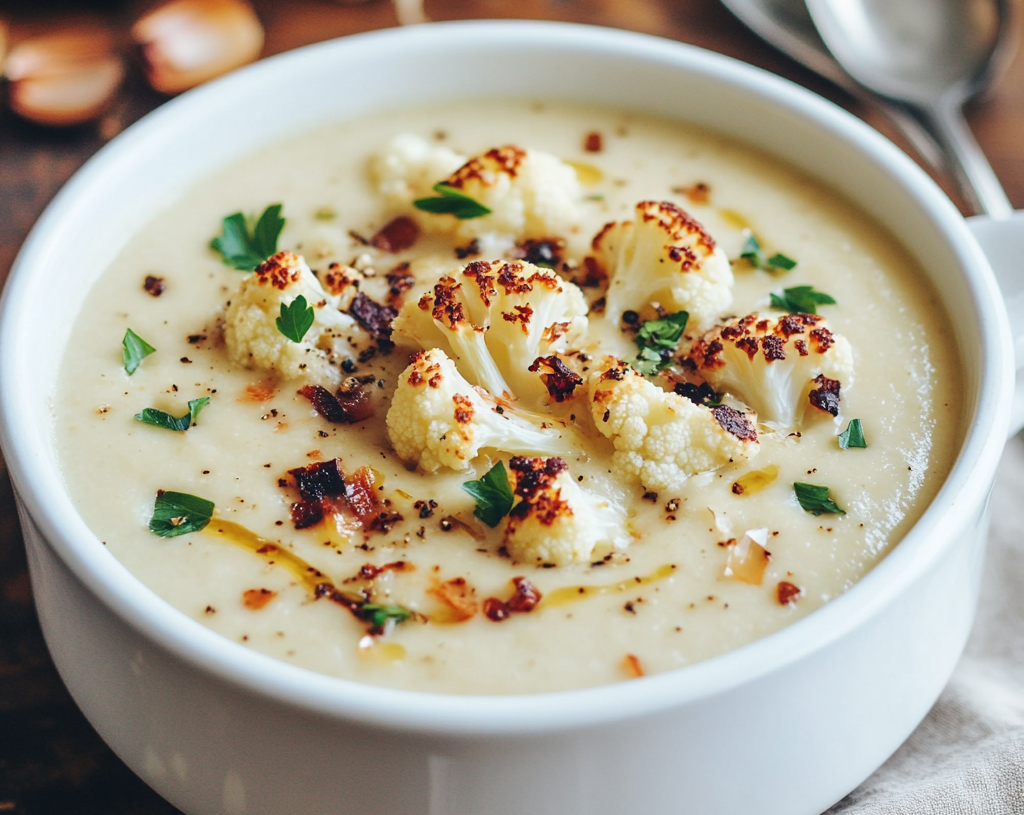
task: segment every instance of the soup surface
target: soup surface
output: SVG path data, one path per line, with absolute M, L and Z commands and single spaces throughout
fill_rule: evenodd
M 729 651 L 789 625 L 846 591 L 890 550 L 933 498 L 951 465 L 961 436 L 956 355 L 939 301 L 911 260 L 881 227 L 832 192 L 758 152 L 713 134 L 627 112 L 555 104 L 501 102 L 385 114 L 304 134 L 242 160 L 171 206 L 134 238 L 83 303 L 54 403 L 54 429 L 68 488 L 83 517 L 111 552 L 161 599 L 233 641 L 310 670 L 385 686 L 448 693 L 528 693 L 598 685 L 677 668 Z M 564 268 L 580 267 L 603 223 L 632 218 L 637 201 L 673 201 L 702 223 L 733 262 L 733 301 L 721 317 L 770 311 L 769 295 L 807 284 L 836 300 L 817 309 L 852 348 L 854 377 L 843 385 L 838 418 L 810 408 L 792 430 L 758 424 L 759 454 L 692 477 L 667 492 L 624 480 L 611 471 L 612 442 L 581 424 L 574 454 L 564 456 L 574 479 L 623 511 L 633 538 L 628 547 L 598 549 L 587 562 L 556 566 L 515 561 L 503 547 L 502 526 L 491 529 L 474 517 L 475 500 L 462 487 L 510 456 L 488 449 L 465 471 L 412 469 L 396 455 L 384 425 L 388 404 L 414 345 L 346 363 L 376 407 L 373 416 L 350 424 L 331 423 L 297 390 L 306 383 L 232 363 L 222 337 L 224 313 L 247 273 L 228 267 L 209 245 L 227 215 L 281 203 L 286 220 L 279 247 L 303 255 L 320 277 L 334 261 L 362 269 L 361 291 L 379 304 L 388 300 L 396 266 L 415 281 L 403 297 L 414 298 L 472 259 L 455 259 L 467 241 L 440 234 L 421 234 L 412 247 L 395 252 L 364 243 L 394 217 L 370 172 L 371 157 L 396 135 L 407 132 L 470 157 L 509 143 L 574 162 L 583 190 L 578 225 L 564 234 Z M 387 517 L 372 530 L 362 530 L 345 509 L 298 529 L 291 507 L 301 499 L 290 470 L 338 458 L 347 478 L 361 471 Z M 214 518 L 204 530 L 171 537 L 158 537 L 148 529 L 158 489 L 191 494 L 215 503 Z M 638 351 L 632 335 L 593 310 L 591 356 L 608 349 L 626 359 Z M 180 417 L 201 396 L 211 399 L 186 433 L 148 425 L 134 418 L 147 407 Z M 524 578 L 541 602 L 497 621 L 485 612 L 489 598 L 509 604 L 513 578 Z M 826 487 L 837 511 L 816 515 L 802 508 L 793 489 L 797 482 Z M 121 341 L 129 327 L 155 349 L 130 377 L 122 364 Z M 766 251 L 797 261 L 795 268 L 760 268 L 741 258 L 753 233 Z M 842 449 L 837 437 L 858 418 L 868 447 Z M 688 330 L 678 349 L 682 356 L 700 332 Z M 584 290 L 591 303 L 603 294 L 599 287 Z

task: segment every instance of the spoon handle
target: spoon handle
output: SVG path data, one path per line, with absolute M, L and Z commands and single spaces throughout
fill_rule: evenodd
M 996 175 L 975 139 L 963 116 L 961 108 L 957 103 L 940 103 L 935 106 L 918 108 L 907 106 L 908 111 L 914 113 L 922 127 L 930 133 L 942 150 L 948 169 L 966 201 L 975 214 L 986 214 L 996 220 L 1009 219 L 1014 210 Z

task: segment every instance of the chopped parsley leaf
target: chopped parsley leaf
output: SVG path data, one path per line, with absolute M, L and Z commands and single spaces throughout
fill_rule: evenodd
M 156 349 L 128 328 L 122 341 L 124 370 L 131 376 L 137 369 L 141 363 L 142 359 L 156 351 Z
M 280 315 L 276 320 L 276 325 L 280 333 L 295 343 L 300 343 L 314 321 L 314 309 L 308 306 L 305 297 L 300 294 L 289 304 L 281 303 L 280 308 Z
M 397 624 L 412 618 L 412 612 L 398 605 L 364 603 L 356 610 L 356 615 L 361 619 L 371 624 L 373 630 L 379 630 L 384 629 L 389 620 L 394 620 Z
M 861 421 L 860 419 L 852 419 L 846 429 L 838 435 L 838 442 L 841 449 L 860 448 L 868 448 L 863 432 Z
M 433 191 L 437 193 L 439 197 L 422 198 L 414 200 L 413 204 L 417 209 L 434 214 L 451 214 L 462 220 L 477 218 L 490 214 L 492 210 L 481 204 L 471 197 L 443 183 L 439 183 L 433 187 Z
M 213 502 L 190 494 L 160 490 L 157 494 L 152 518 L 149 524 L 149 530 L 160 537 L 172 537 L 199 531 L 206 527 L 212 517 L 215 506 Z
M 645 321 L 638 331 L 635 339 L 638 347 L 637 359 L 631 364 L 643 375 L 651 375 L 662 369 L 671 363 L 671 355 L 676 349 L 688 321 L 688 311 L 679 311 L 657 319 Z
M 145 408 L 141 413 L 134 415 L 135 419 L 147 424 L 175 431 L 187 431 L 196 420 L 201 410 L 212 400 L 209 396 L 188 401 L 189 412 L 181 417 L 175 417 L 168 413 L 152 408 Z
M 474 515 L 492 528 L 496 527 L 512 508 L 514 497 L 503 461 L 498 461 L 480 480 L 464 482 L 461 487 L 476 500 Z
M 845 510 L 841 509 L 830 497 L 828 487 L 797 482 L 793 486 L 798 501 L 804 510 L 818 517 L 824 513 L 846 515 Z
M 251 232 L 245 214 L 238 212 L 224 218 L 222 224 L 222 234 L 212 239 L 210 246 L 221 254 L 224 263 L 237 269 L 249 272 L 278 251 L 278 240 L 286 220 L 280 216 L 282 204 L 274 204 L 267 207 L 256 222 Z
M 750 233 L 741 250 L 740 258 L 747 261 L 752 267 L 771 272 L 791 270 L 797 265 L 797 261 L 781 253 L 776 253 L 769 257 L 766 256 L 756 237 Z
M 795 314 L 815 314 L 818 305 L 836 304 L 836 300 L 829 295 L 815 290 L 813 286 L 805 285 L 784 289 L 782 295 L 771 293 L 771 303 L 772 307 Z

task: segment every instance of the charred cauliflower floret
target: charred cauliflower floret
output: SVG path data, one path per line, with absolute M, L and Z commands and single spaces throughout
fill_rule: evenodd
M 515 482 L 515 495 L 520 499 L 508 516 L 504 533 L 504 543 L 512 558 L 525 563 L 562 565 L 590 562 L 596 547 L 618 550 L 625 549 L 633 538 L 628 531 L 625 512 L 604 498 L 582 488 L 570 474 L 566 462 L 560 458 L 535 458 L 513 457 L 509 463 Z
M 453 232 L 458 240 L 477 240 L 492 249 L 511 246 L 516 240 L 566 234 L 578 221 L 582 192 L 575 170 L 554 156 L 540 151 L 529 151 L 513 145 L 497 147 L 467 160 L 414 136 L 405 135 L 395 139 L 372 163 L 379 189 L 392 203 L 408 210 L 414 199 L 434 196 L 433 187 L 439 183 L 472 199 L 490 210 L 490 214 L 461 220 L 452 215 L 412 211 L 422 227 L 433 232 Z
M 853 382 L 853 355 L 847 339 L 829 330 L 825 318 L 815 314 L 789 314 L 776 318 L 763 317 L 754 313 L 712 330 L 694 343 L 690 355 L 700 374 L 719 392 L 730 393 L 754 409 L 762 421 L 782 429 L 790 429 L 798 423 L 809 405 L 835 416 L 839 413 L 840 386 L 847 389 Z
M 689 476 L 714 470 L 733 461 L 755 457 L 759 449 L 754 416 L 724 405 L 709 408 L 695 403 L 684 397 L 665 391 L 619 360 L 608 358 L 592 372 L 589 382 L 592 416 L 599 431 L 614 443 L 613 472 L 623 479 L 639 482 L 646 490 L 677 490 Z
M 288 252 L 279 252 L 266 260 L 244 279 L 226 309 L 224 335 L 231 360 L 246 367 L 271 372 L 289 379 L 304 378 L 327 387 L 336 387 L 342 378 L 337 362 L 355 355 L 349 341 L 368 339 L 353 319 L 339 310 L 339 297 L 326 292 L 301 256 Z M 291 304 L 300 294 L 313 309 L 316 318 L 301 342 L 293 342 L 279 331 L 276 324 L 282 304 Z
M 417 302 L 406 302 L 394 322 L 393 341 L 423 348 L 440 348 L 454 359 L 461 373 L 472 382 L 496 395 L 520 398 L 535 405 L 546 401 L 549 393 L 540 374 L 530 369 L 538 359 L 567 349 L 585 334 L 587 306 L 582 292 L 550 270 L 524 262 L 475 261 L 454 276 L 445 276 Z
M 689 313 L 691 327 L 703 328 L 713 324 L 732 302 L 733 276 L 728 258 L 700 223 L 683 210 L 670 202 L 643 201 L 636 205 L 634 220 L 608 223 L 593 239 L 592 248 L 595 256 L 610 277 L 606 309 L 607 316 L 617 324 L 624 311 L 641 312 L 652 300 L 671 312 L 684 310 Z
M 526 453 L 548 455 L 569 455 L 573 453 L 573 436 L 554 421 L 547 427 L 539 427 L 509 408 L 500 406 L 484 392 L 474 387 L 460 375 L 452 361 L 439 348 L 419 353 L 401 375 L 386 418 L 388 436 L 395 451 L 404 461 L 414 463 L 431 472 L 443 467 L 464 471 L 483 448 L 508 453 Z
M 332 263 L 326 272 L 322 274 L 320 281 L 323 289 L 336 299 L 337 308 L 343 311 L 348 310 L 359 293 L 360 285 L 364 279 L 364 275 L 356 269 L 349 266 L 337 263 Z

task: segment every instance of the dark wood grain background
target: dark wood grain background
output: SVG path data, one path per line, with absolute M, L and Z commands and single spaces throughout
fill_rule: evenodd
M 177 812 L 136 778 L 95 734 L 64 688 L 49 657 L 36 619 L 10 483 L 0 460 L 0 814 L 35 815 L 165 815 Z M 801 84 L 854 112 L 905 147 L 885 119 L 760 41 L 714 0 L 425 0 L 430 19 L 515 18 L 550 19 L 597 24 L 650 33 L 705 47 L 766 69 Z M 4 108 L 0 112 L 0 281 L 5 278 L 30 228 L 54 194 L 87 158 L 126 126 L 165 101 L 147 87 L 137 66 L 131 73 L 115 106 L 99 124 L 65 130 L 44 129 L 21 121 Z M 267 32 L 265 56 L 337 36 L 398 25 L 392 5 L 386 0 L 347 6 L 323 0 L 253 0 Z M 969 109 L 969 122 L 1015 207 L 1024 208 L 1024 55 L 1018 54 L 986 96 Z M 115 0 L 52 3 L 0 1 L 0 15 L 12 19 L 14 36 L 83 8 L 129 23 L 136 5 Z M 948 194 L 952 192 L 945 179 L 936 178 Z

